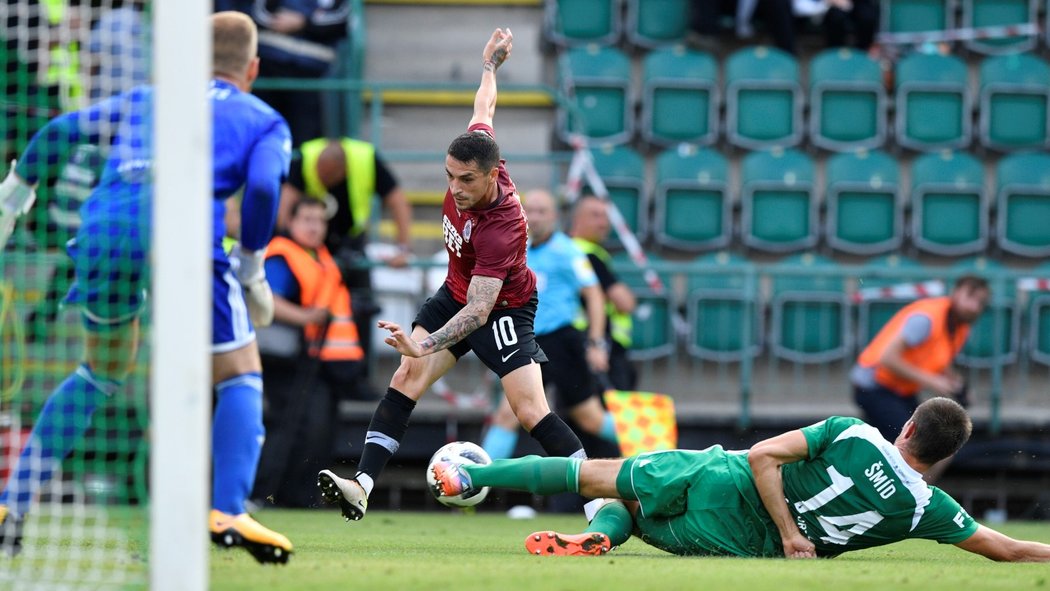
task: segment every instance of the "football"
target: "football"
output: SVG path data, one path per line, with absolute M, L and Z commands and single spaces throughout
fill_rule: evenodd
M 437 450 L 431 458 L 428 464 L 426 473 L 427 481 L 433 491 L 436 484 L 432 468 L 436 462 L 450 462 L 458 464 L 475 464 L 486 465 L 491 463 L 491 459 L 481 446 L 471 442 L 457 441 L 445 445 Z M 487 496 L 489 492 L 489 487 L 485 487 L 479 490 L 470 491 L 460 495 L 450 496 L 441 496 L 435 495 L 439 502 L 449 507 L 470 507 L 481 503 Z

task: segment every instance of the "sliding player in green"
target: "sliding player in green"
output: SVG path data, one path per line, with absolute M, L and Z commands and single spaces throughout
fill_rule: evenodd
M 544 494 L 572 491 L 594 498 L 618 498 L 600 507 L 584 534 L 566 535 L 548 531 L 531 534 L 525 541 L 530 553 L 545 555 L 599 555 L 626 541 L 633 532 L 648 544 L 675 554 L 804 558 L 825 557 L 913 538 L 930 539 L 1001 561 L 1050 561 L 1050 545 L 1016 540 L 977 523 L 946 493 L 925 483 L 922 475 L 932 464 L 957 452 L 970 436 L 971 421 L 961 406 L 947 398 L 932 398 L 918 407 L 894 443 L 883 439 L 875 428 L 856 418 L 836 417 L 759 442 L 747 451 L 724 451 L 719 445 L 700 451 L 675 450 L 644 453 L 627 459 L 603 460 L 529 457 L 483 465 L 434 464 L 436 495 L 454 495 L 472 487 L 497 486 Z

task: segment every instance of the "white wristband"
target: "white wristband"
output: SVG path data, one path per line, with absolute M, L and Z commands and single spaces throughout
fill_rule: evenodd
M 265 260 L 265 248 L 255 251 L 242 250 L 239 244 L 234 247 L 231 256 L 239 261 L 236 270 L 237 279 L 244 285 L 247 285 L 265 278 L 264 262 Z
M 12 161 L 10 170 L 0 185 L 0 213 L 7 215 L 26 215 L 35 201 L 36 196 L 34 189 L 17 175 L 14 170 L 15 162 Z

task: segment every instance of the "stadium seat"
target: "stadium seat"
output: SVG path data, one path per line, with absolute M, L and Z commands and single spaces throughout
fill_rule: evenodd
M 558 110 L 558 131 L 563 140 L 570 141 L 573 133 L 579 133 L 596 142 L 624 143 L 632 136 L 634 119 L 630 93 L 631 73 L 630 60 L 623 52 L 615 48 L 591 44 L 584 47 L 573 48 L 562 54 L 559 65 L 560 87 L 562 92 L 573 101 L 574 109 L 570 111 L 563 107 Z
M 826 162 L 826 239 L 831 247 L 842 252 L 865 255 L 883 253 L 899 248 L 903 240 L 904 228 L 903 204 L 900 196 L 899 175 L 897 161 L 883 151 L 862 151 L 835 155 Z
M 979 134 L 982 145 L 996 150 L 1041 149 L 1050 146 L 1050 68 L 1045 61 L 1031 54 L 1015 54 L 986 58 L 981 64 L 979 72 Z
M 608 191 L 610 200 L 616 205 L 629 229 L 635 234 L 639 241 L 644 241 L 649 229 L 648 216 L 649 205 L 643 158 L 634 149 L 623 146 L 604 145 L 591 150 L 594 164 Z M 614 233 L 612 236 L 614 244 L 618 242 Z
M 620 280 L 631 288 L 635 295 L 637 304 L 632 317 L 632 343 L 628 353 L 630 358 L 637 360 L 655 359 L 673 354 L 676 342 L 673 321 L 675 306 L 671 288 L 671 277 L 667 274 L 659 273 L 665 289 L 658 294 L 647 282 L 642 271 L 631 260 L 627 252 L 618 252 L 613 257 L 614 267 Z M 647 253 L 647 257 L 651 263 L 658 263 L 663 260 L 657 255 Z
M 687 350 L 693 357 L 719 362 L 738 361 L 746 355 L 756 356 L 759 352 L 764 320 L 757 305 L 758 283 L 754 265 L 744 257 L 723 251 L 709 254 L 696 259 L 688 275 L 686 302 L 688 330 Z M 749 333 L 751 338 L 744 338 Z
M 815 146 L 830 150 L 841 151 L 860 148 L 875 148 L 883 145 L 887 132 L 886 113 L 886 96 L 882 70 L 877 62 L 858 50 L 846 48 L 824 50 L 810 61 L 809 78 L 809 96 L 810 110 L 809 129 L 810 139 Z
M 633 44 L 639 47 L 649 49 L 660 46 L 681 42 L 685 37 L 688 27 L 690 15 L 690 0 L 627 0 L 626 33 L 627 39 Z
M 954 6 L 946 0 L 881 0 L 881 30 L 888 33 L 902 33 L 934 31 L 954 28 L 953 10 Z
M 1003 250 L 1018 255 L 1032 257 L 1050 257 L 1050 156 L 1045 153 L 1020 153 L 1004 157 L 998 162 L 996 175 L 997 191 L 997 205 L 998 243 Z
M 659 244 L 673 248 L 687 250 L 724 247 L 730 242 L 732 231 L 732 207 L 728 178 L 728 163 L 720 153 L 711 149 L 701 149 L 683 144 L 678 148 L 665 151 L 657 157 L 654 190 L 655 212 L 655 239 Z
M 814 181 L 814 164 L 808 156 L 797 150 L 774 149 L 770 151 L 753 152 L 744 157 L 741 168 L 741 234 L 744 244 L 752 248 L 769 252 L 787 252 L 814 246 L 818 239 L 818 206 Z
M 771 352 L 777 357 L 798 363 L 824 363 L 845 357 L 851 351 L 849 305 L 843 276 L 833 273 L 837 263 L 818 255 L 807 253 L 787 258 L 773 266 L 770 339 Z
M 973 274 L 989 279 L 992 294 L 985 311 L 972 327 L 967 342 L 956 358 L 960 365 L 975 368 L 989 368 L 995 365 L 1011 364 L 1017 360 L 1020 341 L 1020 312 L 1017 301 L 1016 282 L 1011 280 L 996 283 L 990 275 L 1004 271 L 1005 267 L 997 261 L 983 257 L 976 257 L 957 262 L 952 268 L 958 275 Z
M 884 287 L 897 284 L 917 282 L 925 279 L 927 275 L 921 275 L 916 272 L 923 269 L 923 265 L 916 260 L 896 254 L 892 254 L 867 261 L 858 277 L 858 289 Z M 858 349 L 863 349 L 896 312 L 915 299 L 895 297 L 891 295 L 878 295 L 880 296 L 862 298 L 856 305 L 857 313 L 856 341 Z
M 615 43 L 619 38 L 623 27 L 619 0 L 547 0 L 545 4 L 543 29 L 547 38 L 557 46 L 568 47 L 592 43 L 609 45 Z
M 1029 330 L 1028 339 L 1028 353 L 1031 360 L 1050 367 L 1050 290 L 1036 290 L 1028 293 L 1028 307 L 1027 314 Z M 1050 262 L 1035 268 L 1030 276 L 1042 279 L 1050 279 Z
M 719 100 L 716 62 L 712 56 L 678 45 L 673 47 L 651 51 L 643 60 L 643 85 L 641 99 L 641 132 L 644 140 L 657 146 L 667 146 L 683 142 L 699 144 L 710 144 L 716 141 L 718 136 L 718 116 Z
M 919 249 L 932 254 L 955 256 L 980 252 L 987 246 L 989 233 L 988 210 L 984 186 L 984 173 L 982 164 L 971 155 L 959 152 L 926 153 L 913 162 L 911 199 L 912 217 L 912 240 Z
M 918 150 L 930 150 L 948 148 L 959 148 L 968 146 L 971 140 L 972 126 L 970 115 L 972 108 L 972 100 L 969 90 L 969 77 L 966 65 L 959 57 L 935 54 L 913 53 L 900 60 L 895 68 L 895 129 L 896 143 L 903 147 Z
M 751 149 L 795 146 L 803 138 L 803 96 L 800 82 L 798 61 L 791 55 L 774 47 L 759 46 L 741 49 L 732 54 L 726 61 L 726 131 L 729 142 L 736 146 Z
M 962 0 L 962 28 L 972 28 L 1029 24 L 1037 22 L 1037 5 L 1035 0 Z M 982 54 L 1000 54 L 1027 51 L 1035 47 L 1038 40 L 1038 33 L 1027 36 L 967 40 L 965 44 L 968 49 Z

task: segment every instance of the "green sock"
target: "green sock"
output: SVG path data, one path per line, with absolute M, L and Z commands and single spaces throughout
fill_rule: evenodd
M 590 524 L 584 533 L 596 532 L 605 534 L 609 539 L 611 546 L 617 546 L 622 545 L 630 538 L 633 527 L 633 517 L 622 501 L 614 501 L 603 506 L 598 510 Z
M 548 495 L 563 492 L 579 492 L 579 472 L 582 459 L 559 457 L 543 457 L 531 455 L 515 459 L 494 460 L 490 465 L 464 465 L 464 469 L 469 476 L 474 487 L 489 486 L 527 491 L 535 494 Z

